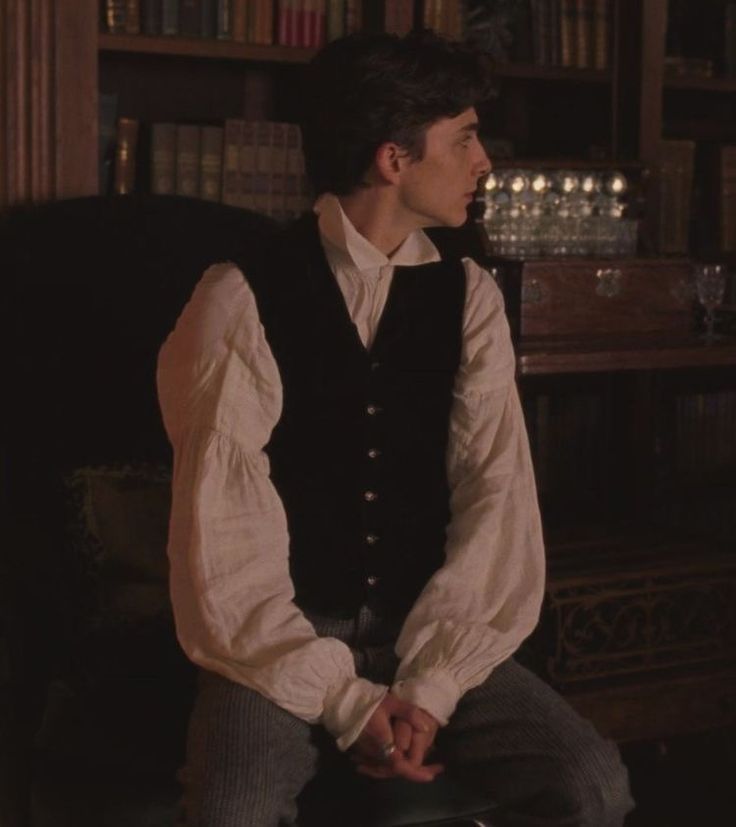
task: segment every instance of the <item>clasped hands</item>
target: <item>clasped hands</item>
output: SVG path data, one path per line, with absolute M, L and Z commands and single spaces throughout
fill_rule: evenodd
M 356 764 L 358 772 L 374 778 L 384 778 L 402 777 L 415 782 L 430 782 L 444 769 L 441 764 L 425 764 L 426 757 L 433 744 L 439 725 L 435 718 L 424 710 L 389 693 L 385 697 L 369 719 L 353 747 L 353 760 Z M 395 749 L 391 751 L 385 746 L 395 744 Z

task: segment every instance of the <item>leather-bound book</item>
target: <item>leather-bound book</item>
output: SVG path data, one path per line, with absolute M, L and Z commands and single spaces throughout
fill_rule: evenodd
M 136 175 L 136 156 L 139 128 L 139 120 L 131 118 L 122 117 L 118 119 L 117 126 L 116 144 L 113 181 L 113 194 L 118 195 L 128 194 L 134 191 Z
M 177 130 L 175 123 L 153 123 L 151 133 L 151 167 L 150 176 L 152 194 L 174 194 L 176 190 L 176 152 Z
M 176 194 L 192 197 L 199 197 L 200 137 L 200 129 L 199 125 L 177 124 L 176 178 Z
M 222 200 L 222 173 L 223 151 L 223 128 L 216 126 L 203 126 L 201 132 L 200 173 L 200 197 L 205 200 L 218 202 Z

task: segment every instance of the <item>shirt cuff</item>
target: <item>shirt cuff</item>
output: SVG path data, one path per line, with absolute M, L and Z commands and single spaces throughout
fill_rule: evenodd
M 391 689 L 392 693 L 402 700 L 413 704 L 431 714 L 441 726 L 445 726 L 453 713 L 462 694 L 460 687 L 454 679 L 448 672 L 439 670 L 425 671 L 417 676 L 407 678 L 396 682 Z
M 335 737 L 338 749 L 345 751 L 355 742 L 373 713 L 388 692 L 387 686 L 376 684 L 362 678 L 350 678 L 337 687 L 331 687 L 325 698 L 321 723 Z

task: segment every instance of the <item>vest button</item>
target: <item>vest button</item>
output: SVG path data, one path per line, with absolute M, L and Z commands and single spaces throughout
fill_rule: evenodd
M 374 448 L 370 448 L 367 452 L 367 456 L 371 459 L 375 459 L 379 457 L 381 453 L 379 449 Z
M 372 361 L 370 366 L 372 371 L 373 370 L 377 370 L 381 365 L 380 361 L 374 360 L 376 361 Z
M 369 587 L 373 587 L 377 585 L 379 579 L 376 575 L 371 575 L 366 578 L 366 582 Z
M 371 416 L 373 416 L 381 412 L 382 409 L 378 406 L 374 404 L 368 404 L 366 407 L 366 413 Z
M 368 490 L 370 491 L 365 491 L 363 496 L 366 502 L 372 502 L 376 500 L 378 496 L 375 492 Z
M 375 545 L 380 539 L 378 535 L 372 534 L 370 533 L 365 536 L 365 542 L 369 545 Z

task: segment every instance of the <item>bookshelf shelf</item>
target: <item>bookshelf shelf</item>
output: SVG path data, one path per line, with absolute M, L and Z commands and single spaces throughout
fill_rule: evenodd
M 176 37 L 158 37 L 142 35 L 127 35 L 103 33 L 99 33 L 98 48 L 99 53 L 130 53 L 195 58 L 261 62 L 302 64 L 308 62 L 316 50 L 296 47 L 268 46 L 222 40 Z
M 515 79 L 539 81 L 566 82 L 593 84 L 602 84 L 611 83 L 613 73 L 609 70 L 584 69 L 558 66 L 543 66 L 527 63 L 499 63 L 494 66 L 493 70 L 498 77 L 509 79 Z
M 731 94 L 736 93 L 736 77 L 684 77 L 680 78 L 665 78 L 664 85 L 665 90 L 680 91 L 688 91 L 722 93 Z
M 720 340 L 708 346 L 696 337 L 665 337 L 644 335 L 622 339 L 578 340 L 548 338 L 528 341 L 522 344 L 518 351 L 519 372 L 522 376 L 617 371 L 657 370 L 685 368 L 704 368 L 736 365 L 736 338 Z

